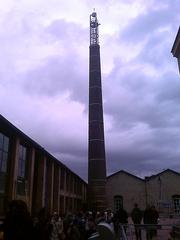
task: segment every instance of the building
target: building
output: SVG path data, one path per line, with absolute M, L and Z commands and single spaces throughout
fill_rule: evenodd
M 125 171 L 121 170 L 107 177 L 107 186 L 106 184 L 107 200 L 108 208 L 113 209 L 111 210 L 116 211 L 118 210 L 120 206 L 122 206 L 129 211 L 130 211 L 133 205 L 133 203 L 138 202 L 140 207 L 143 208 L 145 207 L 145 187 L 144 180 L 129 173 Z
M 178 62 L 179 70 L 180 72 L 180 27 L 179 29 L 175 39 L 173 46 L 171 51 L 173 55 L 173 57 L 176 57 Z
M 106 187 L 107 195 L 107 201 L 108 207 L 114 211 L 118 210 L 121 205 L 130 213 L 135 203 L 137 203 L 141 209 L 145 209 L 149 205 L 153 205 L 162 213 L 173 213 L 180 214 L 180 187 L 179 189 L 180 181 L 180 173 L 174 171 L 169 169 L 161 172 L 155 175 L 149 177 L 145 177 L 145 179 L 140 178 L 127 172 L 122 170 L 111 175 L 107 177 L 107 183 Z
M 89 123 L 88 146 L 88 194 L 89 208 L 96 210 L 104 210 L 106 207 L 106 195 L 105 191 L 106 179 L 106 165 L 105 154 L 104 131 L 103 113 L 102 94 L 101 77 L 100 54 L 100 50 L 98 29 L 99 25 L 96 12 L 93 12 L 90 16 L 90 36 L 89 59 Z
M 26 202 L 32 214 L 36 214 L 40 208 L 45 207 L 51 212 L 56 211 L 63 213 L 70 211 L 78 211 L 86 200 L 86 194 L 87 184 L 77 175 L 54 157 L 38 144 L 18 129 L 0 114 L 0 216 L 3 216 L 8 201 L 15 199 L 21 199 Z

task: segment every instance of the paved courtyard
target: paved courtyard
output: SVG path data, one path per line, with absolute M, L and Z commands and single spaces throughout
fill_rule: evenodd
M 154 240 L 173 240 L 173 239 L 170 235 L 171 230 L 173 225 L 179 225 L 180 227 L 180 218 L 166 218 L 162 217 L 161 219 L 160 217 L 159 225 L 163 225 L 162 226 L 161 228 L 157 230 L 157 236 L 152 239 Z M 127 230 L 127 239 L 130 240 L 136 240 L 134 226 L 130 225 L 129 227 Z M 142 240 L 147 240 L 146 235 L 146 230 L 144 229 L 142 229 Z M 130 224 L 132 223 L 130 219 L 129 218 L 129 222 Z

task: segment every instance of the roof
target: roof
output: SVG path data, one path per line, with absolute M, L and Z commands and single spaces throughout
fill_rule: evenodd
M 85 180 L 84 180 L 70 169 L 60 161 L 57 159 L 45 149 L 40 145 L 24 133 L 19 129 L 16 127 L 4 117 L 0 114 L 0 122 L 4 123 L 7 127 L 15 132 L 15 134 L 19 135 L 21 137 L 27 141 L 31 144 L 37 149 L 43 152 L 49 157 L 55 161 L 55 162 L 59 164 L 63 167 L 67 169 L 72 173 L 78 177 L 80 179 L 86 184 L 87 184 Z M 0 130 L 3 129 L 2 125 L 0 129 Z
M 171 51 L 174 57 L 179 58 L 180 56 L 180 27 L 179 27 L 175 40 Z
M 171 169 L 167 169 L 165 170 L 164 170 L 161 172 L 157 174 L 147 177 L 146 176 L 146 181 L 148 181 L 152 179 L 160 176 L 164 174 L 165 173 L 171 172 L 172 173 L 176 175 L 180 176 L 180 173 L 177 172 Z
M 179 176 L 180 176 L 180 173 L 177 172 L 171 169 L 167 169 L 165 170 L 164 170 L 161 172 L 157 174 L 152 175 L 148 177 L 145 177 L 145 179 L 143 179 L 130 173 L 123 170 L 121 170 L 112 174 L 107 177 L 107 179 L 115 176 L 116 175 L 123 173 L 130 176 L 135 178 L 141 181 L 148 181 L 159 176 L 163 175 L 165 173 L 170 172 Z
M 137 179 L 141 181 L 143 181 L 145 180 L 141 178 L 130 173 L 123 170 L 121 170 L 119 171 L 114 173 L 108 176 L 107 179 L 115 176 L 116 175 L 123 173 L 129 176 Z

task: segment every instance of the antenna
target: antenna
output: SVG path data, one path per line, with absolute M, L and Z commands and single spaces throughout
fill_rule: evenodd
M 95 45 L 99 44 L 99 34 L 98 27 L 100 24 L 98 22 L 97 15 L 95 11 L 95 8 L 93 9 L 94 11 L 90 16 L 90 45 Z

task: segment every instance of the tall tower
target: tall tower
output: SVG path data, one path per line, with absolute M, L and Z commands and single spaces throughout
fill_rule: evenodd
M 105 209 L 106 205 L 106 193 L 105 189 L 106 181 L 106 167 L 105 152 L 104 133 L 103 110 L 102 97 L 101 76 L 100 55 L 100 51 L 98 29 L 99 25 L 96 12 L 93 12 L 90 16 L 90 36 L 89 59 L 89 128 L 88 151 L 88 194 L 89 208 L 97 210 L 101 210 Z

